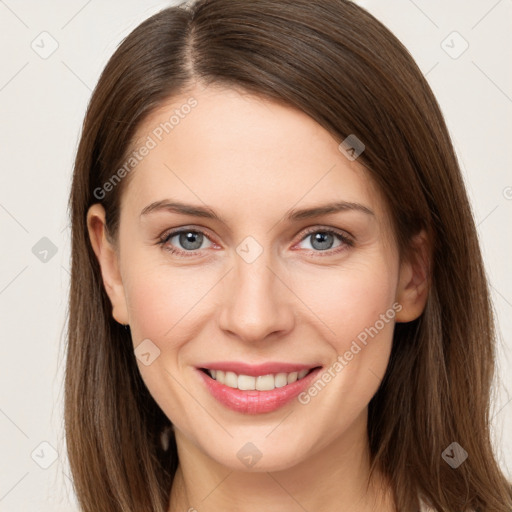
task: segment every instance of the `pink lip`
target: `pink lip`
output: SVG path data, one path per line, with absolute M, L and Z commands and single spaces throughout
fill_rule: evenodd
M 250 390 L 244 391 L 227 386 L 218 382 L 212 378 L 203 371 L 199 369 L 197 371 L 210 393 L 222 404 L 230 409 L 240 413 L 249 414 L 258 414 L 272 412 L 278 409 L 288 403 L 308 387 L 316 376 L 323 368 L 319 367 L 314 370 L 303 378 L 291 384 L 273 390 L 267 391 Z M 264 375 L 271 373 L 280 373 L 280 371 L 268 371 L 266 365 L 261 365 L 258 367 L 253 366 L 249 368 L 253 373 L 247 373 L 247 367 L 244 371 L 234 372 L 253 376 Z M 290 365 L 294 369 L 283 371 L 285 373 L 313 368 L 310 366 L 298 365 Z M 209 366 L 204 366 L 210 369 L 224 369 L 230 371 L 236 371 L 224 365 L 217 368 Z M 280 365 L 279 366 L 280 370 L 287 365 Z M 259 368 L 265 367 L 264 372 Z M 237 368 L 240 368 L 237 362 Z

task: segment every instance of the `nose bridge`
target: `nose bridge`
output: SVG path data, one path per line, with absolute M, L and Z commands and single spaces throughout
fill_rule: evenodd
M 262 340 L 272 333 L 288 331 L 293 326 L 293 313 L 283 285 L 275 274 L 272 252 L 269 248 L 264 248 L 258 243 L 250 237 L 237 246 L 237 253 L 234 258 L 234 269 L 230 273 L 220 316 L 220 327 L 224 330 L 229 331 L 246 341 L 255 341 Z

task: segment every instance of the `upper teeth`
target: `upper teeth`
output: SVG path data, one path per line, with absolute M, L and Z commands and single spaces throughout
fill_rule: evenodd
M 303 378 L 310 371 L 307 369 L 298 372 L 271 374 L 256 377 L 245 375 L 238 375 L 231 371 L 213 370 L 208 370 L 209 375 L 220 383 L 232 388 L 236 388 L 242 390 L 254 390 L 267 391 L 282 387 Z

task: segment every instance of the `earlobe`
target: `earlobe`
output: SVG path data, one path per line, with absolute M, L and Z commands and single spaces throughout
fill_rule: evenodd
M 397 322 L 409 322 L 415 320 L 422 314 L 426 304 L 430 288 L 430 284 L 431 244 L 424 230 L 413 238 L 407 257 L 401 264 L 396 300 L 403 307 L 395 316 Z
M 91 244 L 101 269 L 102 278 L 106 292 L 110 299 L 112 306 L 112 315 L 117 322 L 123 324 L 129 324 L 124 288 L 119 267 L 118 256 L 114 246 L 109 240 L 107 236 L 105 210 L 101 204 L 94 204 L 89 209 L 87 216 L 87 225 Z

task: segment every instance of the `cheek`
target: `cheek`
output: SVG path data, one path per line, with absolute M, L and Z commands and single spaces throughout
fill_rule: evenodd
M 182 359 L 186 358 L 187 343 L 200 332 L 200 318 L 204 307 L 207 303 L 205 294 L 214 284 L 213 276 L 207 273 L 189 272 L 177 269 L 173 270 L 159 262 L 139 261 L 138 265 L 134 260 L 126 268 L 137 269 L 137 272 L 127 273 L 125 286 L 130 318 L 130 328 L 134 349 L 143 342 L 148 346 L 147 340 L 151 341 L 150 348 L 159 355 L 148 365 L 137 362 L 141 376 L 155 401 L 171 420 L 179 423 L 186 431 L 195 413 L 190 406 L 190 397 L 183 389 L 186 384 L 185 364 Z
M 383 256 L 367 261 L 345 266 L 339 270 L 329 270 L 328 278 L 317 273 L 303 280 L 298 295 L 302 297 L 308 297 L 307 305 L 321 321 L 325 339 L 332 348 L 331 364 L 324 378 L 329 381 L 328 388 L 332 390 L 333 410 L 338 410 L 341 395 L 345 410 L 352 417 L 364 407 L 375 393 L 386 370 L 391 350 L 396 312 L 401 308 L 395 302 L 395 294 L 398 271 L 393 265 L 394 260 Z M 333 423 L 346 421 L 336 416 Z M 304 404 L 311 398 L 306 395 Z M 313 388 L 311 397 L 317 392 Z M 322 383 L 316 387 L 322 389 Z
M 126 280 L 128 284 L 125 288 L 129 310 L 131 330 L 135 343 L 144 338 L 154 339 L 157 344 L 166 341 L 166 349 L 171 348 L 167 345 L 176 339 L 176 335 L 183 330 L 184 326 L 190 327 L 201 308 L 202 299 L 206 299 L 205 294 L 214 284 L 214 275 L 210 272 L 199 272 L 191 270 L 177 269 L 173 270 L 160 262 L 152 265 L 147 262 L 142 262 L 138 265 L 134 264 L 130 267 L 138 270 L 129 274 Z
M 351 341 L 363 333 L 362 339 L 366 330 L 376 325 L 378 331 L 385 337 L 391 336 L 394 313 L 393 307 L 398 276 L 397 270 L 384 258 L 378 258 L 371 261 L 361 261 L 334 269 L 318 269 L 314 272 L 303 273 L 295 279 L 295 287 L 298 296 L 302 298 L 307 306 L 325 327 L 326 337 L 340 354 L 348 349 Z M 388 313 L 383 326 L 382 316 Z
M 299 296 L 307 303 L 310 319 L 307 324 L 314 327 L 319 348 L 329 343 L 331 350 L 330 360 L 321 374 L 298 398 L 301 407 L 293 422 L 283 422 L 279 428 L 279 434 L 283 440 L 283 446 L 299 446 L 316 453 L 336 440 L 343 433 L 354 432 L 353 424 L 365 416 L 365 409 L 377 391 L 387 367 L 391 348 L 396 310 L 393 306 L 395 299 L 396 282 L 398 275 L 392 257 L 376 256 L 336 269 L 317 269 L 313 272 L 295 272 L 294 288 Z M 275 449 L 265 436 L 261 441 L 263 447 L 269 442 L 268 450 Z

